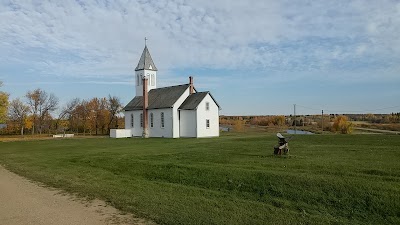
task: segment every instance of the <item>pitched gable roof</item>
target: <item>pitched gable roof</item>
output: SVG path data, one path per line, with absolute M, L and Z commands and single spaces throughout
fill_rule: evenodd
M 160 88 L 150 90 L 148 94 L 149 102 L 148 109 L 171 108 L 175 103 L 189 87 L 189 84 L 182 85 Z M 143 110 L 143 96 L 135 96 L 123 109 L 124 111 L 139 110 Z
M 203 99 L 209 94 L 218 107 L 219 109 L 220 107 L 218 103 L 217 103 L 213 97 L 210 92 L 206 91 L 208 92 L 198 92 L 190 95 L 182 104 L 179 108 L 180 109 L 187 110 L 191 110 L 196 109 Z
M 208 93 L 209 92 L 198 92 L 193 94 L 192 94 L 187 98 L 186 99 L 179 108 L 180 109 L 186 109 L 188 110 L 197 108 L 197 107 L 204 98 Z
M 148 49 L 146 45 L 145 47 L 142 54 L 137 66 L 135 69 L 135 71 L 142 70 L 147 69 L 145 70 L 150 70 L 157 71 L 157 69 L 152 59 Z

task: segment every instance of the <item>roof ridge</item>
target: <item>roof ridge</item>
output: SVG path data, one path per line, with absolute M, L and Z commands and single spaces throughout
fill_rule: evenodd
M 204 91 L 200 92 L 192 93 L 195 94 L 206 93 L 210 93 L 210 91 Z
M 183 84 L 179 85 L 169 86 L 157 88 L 151 90 L 161 89 L 175 87 L 183 86 L 188 85 L 190 84 Z

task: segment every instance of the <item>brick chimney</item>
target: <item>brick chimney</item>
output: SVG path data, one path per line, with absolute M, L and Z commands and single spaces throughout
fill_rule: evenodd
M 149 134 L 148 133 L 148 79 L 147 77 L 143 77 L 142 79 L 143 87 L 143 124 L 143 130 L 142 137 L 144 138 L 148 138 Z
M 189 76 L 189 82 L 190 94 L 193 94 L 194 92 L 193 77 L 191 76 Z

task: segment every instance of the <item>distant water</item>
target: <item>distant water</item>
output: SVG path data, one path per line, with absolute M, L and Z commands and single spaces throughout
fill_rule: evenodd
M 313 133 L 308 131 L 298 130 L 294 131 L 296 130 L 287 130 L 286 132 L 289 134 L 296 134 L 294 133 L 299 134 L 315 134 Z

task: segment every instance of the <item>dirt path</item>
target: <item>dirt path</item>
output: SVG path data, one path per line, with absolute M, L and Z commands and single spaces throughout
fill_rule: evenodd
M 354 129 L 363 131 L 374 132 L 381 133 L 396 134 L 400 134 L 400 131 L 396 131 L 384 130 L 377 129 L 367 128 L 354 127 Z
M 54 190 L 39 186 L 36 184 L 7 170 L 0 165 L 0 225 L 26 225 L 30 224 L 41 225 L 53 224 L 62 225 L 77 225 L 81 224 L 90 225 L 115 224 L 151 224 L 151 222 L 141 219 L 134 218 L 134 215 L 122 215 L 119 211 L 103 202 L 98 200 L 89 202 L 77 199 L 70 195 L 60 194 L 60 191 Z

